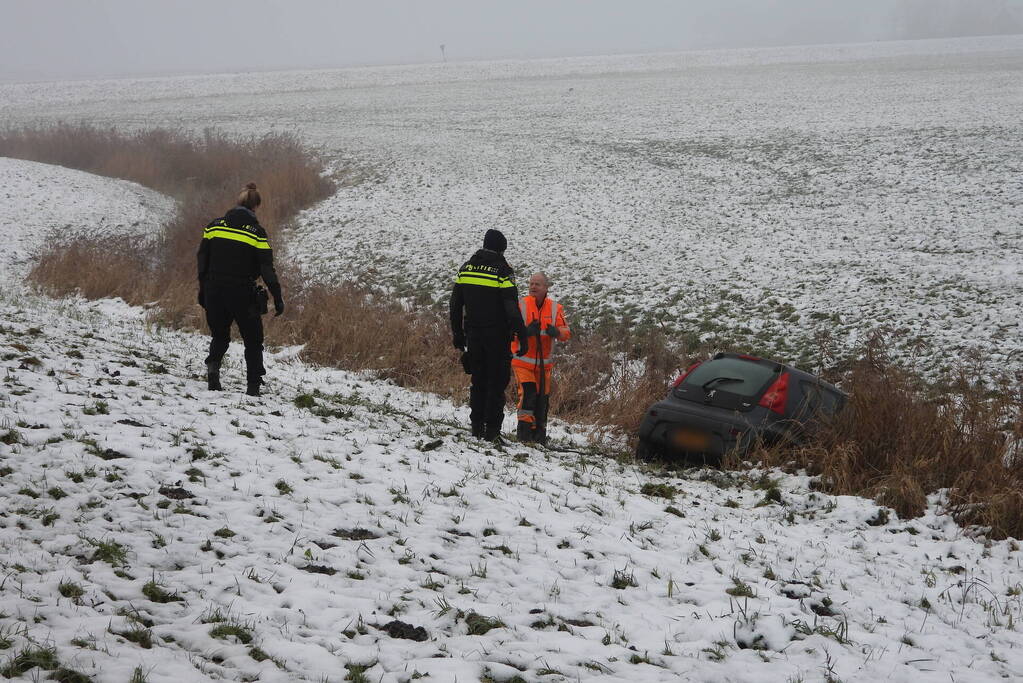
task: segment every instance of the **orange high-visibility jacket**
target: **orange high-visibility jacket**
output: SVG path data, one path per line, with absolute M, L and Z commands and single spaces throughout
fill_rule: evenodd
M 540 351 L 546 368 L 551 366 L 551 351 L 554 339 L 546 334 L 542 333 L 549 325 L 555 325 L 559 331 L 559 340 L 563 341 L 571 338 L 571 332 L 566 322 L 562 305 L 548 296 L 538 310 L 534 296 L 527 296 L 520 299 L 519 303 L 524 323 L 528 325 L 535 321 L 539 321 L 541 331 L 541 344 Z M 517 340 L 513 340 L 511 345 L 513 366 L 526 367 L 538 367 L 541 356 L 538 353 L 536 336 L 532 336 L 528 339 L 527 352 L 522 356 L 516 355 L 519 345 Z

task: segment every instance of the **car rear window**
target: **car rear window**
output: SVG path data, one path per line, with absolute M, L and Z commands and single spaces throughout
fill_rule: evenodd
M 775 375 L 772 367 L 738 358 L 722 358 L 704 362 L 691 372 L 682 384 L 686 386 L 706 387 L 707 391 L 714 389 L 747 397 L 755 397 Z

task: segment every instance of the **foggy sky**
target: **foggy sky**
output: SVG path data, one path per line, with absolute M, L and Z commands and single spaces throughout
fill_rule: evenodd
M 364 0 L 0 0 L 0 80 L 41 80 L 181 73 L 198 73 L 440 61 L 443 43 L 449 60 L 516 58 L 669 51 L 692 49 L 867 41 L 907 38 L 1023 32 L 1023 0 Z

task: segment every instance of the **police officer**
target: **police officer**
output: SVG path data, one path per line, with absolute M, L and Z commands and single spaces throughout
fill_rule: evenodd
M 478 251 L 458 270 L 450 301 L 450 320 L 455 348 L 468 351 L 467 369 L 471 371 L 470 404 L 470 418 L 473 436 L 491 441 L 499 440 L 504 414 L 505 391 L 510 379 L 511 343 L 513 333 L 523 339 L 524 328 L 512 269 L 504 258 L 507 240 L 501 232 L 491 229 L 486 232 L 482 249 Z
M 266 310 L 266 293 L 255 285 L 260 276 L 273 296 L 276 317 L 285 311 L 281 288 L 273 264 L 273 253 L 265 230 L 258 222 L 255 211 L 261 205 L 261 197 L 255 184 L 250 182 L 238 196 L 237 205 L 220 218 L 213 221 L 206 227 L 198 252 L 199 303 L 204 309 L 212 337 L 206 359 L 208 388 L 215 391 L 221 390 L 220 375 L 221 362 L 230 343 L 231 322 L 235 322 L 244 341 L 248 395 L 259 396 L 265 369 L 263 365 L 263 329 L 261 316 Z

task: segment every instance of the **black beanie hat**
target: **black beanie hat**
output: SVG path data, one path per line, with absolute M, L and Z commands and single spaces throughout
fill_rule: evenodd
M 495 229 L 489 229 L 484 236 L 483 248 L 492 250 L 502 254 L 507 249 L 507 240 L 501 232 Z

